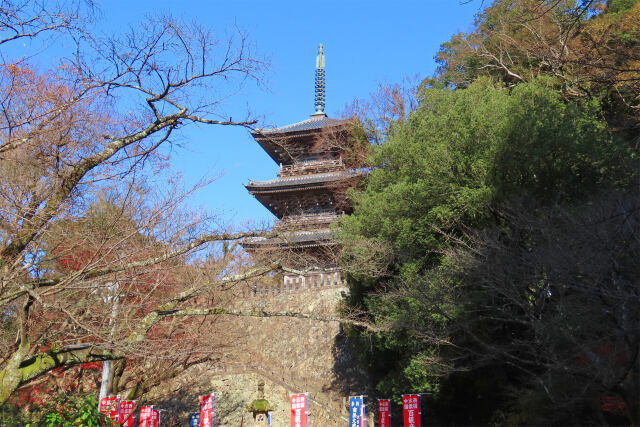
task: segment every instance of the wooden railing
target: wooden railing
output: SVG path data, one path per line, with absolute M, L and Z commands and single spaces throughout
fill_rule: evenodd
M 345 166 L 341 158 L 337 160 L 317 160 L 300 162 L 296 162 L 291 165 L 281 165 L 278 175 L 280 177 L 303 175 L 319 173 L 323 173 L 341 170 L 345 170 Z
M 346 282 L 340 276 L 336 277 L 325 272 L 324 276 L 320 276 L 318 279 L 314 280 L 314 276 L 299 276 L 295 277 L 289 276 L 289 280 L 284 283 L 272 286 L 262 286 L 257 284 L 247 286 L 243 288 L 239 296 L 246 297 L 266 297 L 272 295 L 276 295 L 298 293 L 308 291 L 319 290 L 333 288 L 346 287 Z
M 283 220 L 276 220 L 273 227 L 274 231 L 283 230 L 287 231 L 294 230 L 311 226 L 326 225 L 336 222 L 339 218 L 335 212 L 328 212 L 326 213 L 309 214 L 299 215 L 293 215 L 285 217 Z

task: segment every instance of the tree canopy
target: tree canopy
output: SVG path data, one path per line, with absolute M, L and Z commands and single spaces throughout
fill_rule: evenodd
M 354 214 L 341 220 L 339 229 L 344 249 L 342 264 L 349 273 L 351 296 L 346 306 L 389 330 L 375 333 L 349 328 L 383 395 L 432 391 L 428 406 L 441 424 L 576 425 L 629 422 L 638 425 L 638 359 L 640 339 L 636 330 L 638 293 L 637 269 L 632 259 L 638 258 L 637 135 L 637 21 L 638 2 L 551 2 L 522 0 L 494 1 L 478 15 L 473 32 L 454 36 L 439 52 L 440 69 L 420 86 L 415 107 L 405 116 L 389 122 L 383 142 L 374 148 L 365 190 L 353 193 Z

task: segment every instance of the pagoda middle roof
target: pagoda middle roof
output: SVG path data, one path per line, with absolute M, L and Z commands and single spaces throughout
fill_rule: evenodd
M 257 189 L 255 190 L 266 189 L 277 187 L 302 186 L 309 184 L 325 183 L 339 181 L 360 176 L 361 172 L 338 171 L 333 172 L 284 177 L 266 181 L 254 181 L 250 180 L 245 186 L 248 190 Z
M 335 232 L 330 229 L 319 229 L 317 230 L 308 230 L 283 233 L 278 237 L 267 238 L 263 237 L 254 237 L 243 240 L 243 246 L 259 246 L 282 245 L 291 246 L 300 245 L 304 246 L 335 243 Z

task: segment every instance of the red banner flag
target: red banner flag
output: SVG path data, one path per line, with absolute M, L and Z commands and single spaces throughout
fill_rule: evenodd
M 403 407 L 403 411 L 404 427 L 420 427 L 421 423 L 420 418 L 420 395 L 402 395 Z
M 200 427 L 213 427 L 214 395 L 209 395 L 205 396 L 199 396 L 200 414 Z
M 140 412 L 139 427 L 152 427 L 152 419 L 153 413 L 154 411 L 152 406 L 145 406 L 141 408 Z
M 291 395 L 291 427 L 308 427 L 308 396 L 305 392 L 301 394 L 297 394 Z
M 104 414 L 108 416 L 112 420 L 117 421 L 118 417 L 119 401 L 118 397 L 111 396 L 109 397 L 105 397 L 100 400 L 99 411 Z
M 154 409 L 152 412 L 151 416 L 151 420 L 150 427 L 159 427 L 159 411 Z
M 390 399 L 381 399 L 377 402 L 379 403 L 379 407 L 378 426 L 381 427 L 390 427 Z
M 125 427 L 134 427 L 133 420 L 133 410 L 136 402 L 130 401 L 121 401 L 119 405 L 119 418 L 118 416 L 119 425 Z

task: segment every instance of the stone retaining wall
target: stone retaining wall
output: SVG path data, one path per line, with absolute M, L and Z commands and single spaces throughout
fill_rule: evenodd
M 343 426 L 347 424 L 346 400 L 349 395 L 371 394 L 365 372 L 359 367 L 343 336 L 341 325 L 334 321 L 327 322 L 285 317 L 270 318 L 240 317 L 229 316 L 216 320 L 216 330 L 229 332 L 230 341 L 215 364 L 192 368 L 172 383 L 170 393 L 168 389 L 157 391 L 156 397 L 166 396 L 157 403 L 173 406 L 178 413 L 182 407 L 185 414 L 196 409 L 197 396 L 214 392 L 216 396 L 216 426 L 239 426 L 243 415 L 246 426 L 250 417 L 243 407 L 256 398 L 257 382 L 261 379 L 265 381 L 265 397 L 278 406 L 272 417 L 272 426 L 289 426 L 290 415 L 289 402 L 290 393 L 310 392 L 310 426 Z M 229 290 L 228 294 L 219 296 L 216 303 L 242 311 L 261 310 L 268 312 L 295 312 L 335 318 L 337 307 L 348 290 L 340 280 L 331 281 L 327 275 L 324 280 L 290 280 L 287 286 L 264 286 L 259 283 L 246 285 Z

